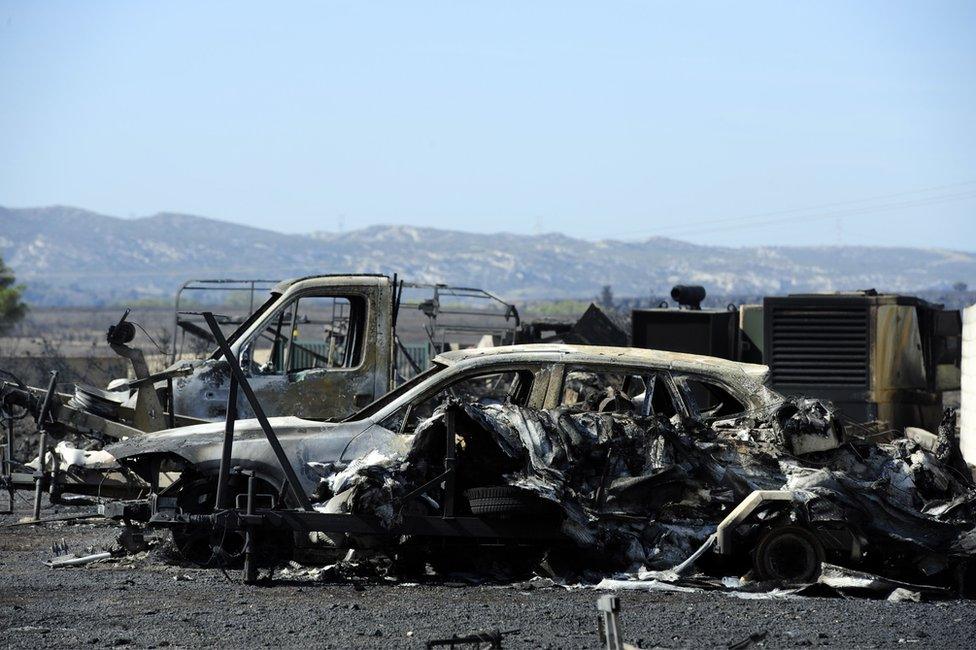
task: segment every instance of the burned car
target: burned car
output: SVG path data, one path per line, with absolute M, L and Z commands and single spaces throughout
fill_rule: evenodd
M 226 424 L 201 425 L 125 441 L 108 449 L 122 466 L 153 489 L 151 523 L 169 527 L 185 552 L 205 561 L 223 561 L 262 546 L 273 556 L 313 546 L 374 548 L 401 557 L 422 558 L 438 572 L 468 571 L 512 575 L 541 567 L 568 580 L 624 571 L 672 579 L 694 569 L 724 576 L 741 569 L 762 583 L 809 583 L 840 564 L 940 593 L 969 589 L 974 544 L 972 479 L 959 464 L 950 421 L 928 440 L 904 438 L 881 444 L 849 434 L 830 406 L 818 401 L 783 397 L 766 387 L 767 368 L 695 355 L 639 349 L 540 344 L 448 352 L 437 357 L 430 369 L 342 422 L 324 423 L 289 417 L 234 422 L 231 445 Z M 233 467 L 221 498 L 217 475 L 220 467 Z
M 805 404 L 786 399 L 765 387 L 766 367 L 692 355 L 637 349 L 542 344 L 447 352 L 436 357 L 431 368 L 344 421 L 331 424 L 285 416 L 269 420 L 304 493 L 335 513 L 363 507 L 362 475 L 377 471 L 377 463 L 391 472 L 399 459 L 410 459 L 411 472 L 394 480 L 406 494 L 409 483 L 427 483 L 438 464 L 431 454 L 444 453 L 444 444 L 430 445 L 434 430 L 443 429 L 445 403 L 451 403 L 458 413 L 457 488 L 465 511 L 483 514 L 478 503 L 498 514 L 511 517 L 534 489 L 544 501 L 568 503 L 556 490 L 542 490 L 543 481 L 526 479 L 528 489 L 503 476 L 518 465 L 520 452 L 527 452 L 538 465 L 541 451 L 552 455 L 554 442 L 526 431 L 546 432 L 539 419 L 547 419 L 551 432 L 559 429 L 552 418 L 576 418 L 579 431 L 605 429 L 592 436 L 559 441 L 564 450 L 555 456 L 589 483 L 587 498 L 612 511 L 628 500 L 651 502 L 639 495 L 649 490 L 662 496 L 674 492 L 660 487 L 676 476 L 663 445 L 643 431 L 693 432 L 703 441 L 709 431 L 726 431 L 741 444 L 763 444 L 786 455 L 812 454 L 836 448 L 844 441 L 844 429 L 820 403 Z M 225 441 L 225 425 L 217 423 L 189 427 L 125 441 L 108 448 L 121 465 L 157 493 L 156 506 L 189 515 L 215 511 L 218 473 Z M 249 475 L 272 510 L 300 506 L 286 488 L 286 477 L 257 419 L 235 422 L 230 492 L 243 495 Z M 722 480 L 724 495 L 715 501 L 724 514 L 755 489 L 777 487 L 776 480 L 755 481 L 729 470 Z M 562 532 L 585 537 L 583 524 L 593 503 L 581 503 L 573 513 L 576 529 L 561 523 Z M 667 557 L 669 562 L 716 528 L 705 523 L 697 535 L 685 536 Z M 499 423 L 512 419 L 516 412 L 523 431 L 505 433 Z M 541 463 L 556 471 L 556 457 Z M 622 475 L 632 479 L 620 493 Z M 339 493 L 344 493 L 344 506 L 334 503 Z M 645 465 L 626 469 L 641 457 Z M 586 444 L 594 447 L 580 458 Z
M 375 450 L 408 450 L 417 427 L 433 416 L 435 409 L 449 397 L 472 399 L 484 404 L 505 404 L 540 410 L 575 406 L 594 410 L 715 424 L 778 408 L 785 400 L 765 386 L 766 367 L 692 355 L 639 349 L 539 344 L 452 351 L 437 355 L 430 368 L 341 422 L 323 422 L 288 416 L 269 420 L 297 472 L 303 488 L 310 496 L 320 487 L 322 466 L 350 462 Z M 106 448 L 119 462 L 148 479 L 149 466 L 175 466 L 200 478 L 216 474 L 223 443 L 224 423 L 208 423 L 132 438 Z M 253 472 L 273 493 L 280 493 L 285 479 L 256 419 L 236 421 L 233 467 Z M 841 432 L 834 429 L 819 442 L 827 448 L 839 445 Z M 795 445 L 810 444 L 798 435 Z

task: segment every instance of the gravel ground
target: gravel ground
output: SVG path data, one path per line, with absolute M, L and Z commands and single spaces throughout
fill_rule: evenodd
M 306 581 L 275 581 L 272 586 L 244 587 L 239 572 L 230 572 L 230 582 L 220 572 L 171 566 L 153 559 L 112 561 L 79 568 L 50 569 L 39 563 L 51 556 L 51 544 L 64 539 L 73 552 L 112 543 L 119 529 L 107 523 L 54 524 L 5 527 L 28 513 L 25 502 L 19 502 L 16 514 L 0 517 L 0 641 L 6 647 L 68 647 L 93 646 L 184 647 L 202 646 L 424 647 L 427 640 L 492 628 L 507 631 L 502 647 L 598 647 L 595 602 L 600 592 L 589 589 L 537 588 L 532 583 L 478 587 L 442 583 L 402 586 L 374 581 L 334 584 Z M 622 622 L 625 639 L 642 647 L 725 647 L 753 636 L 755 647 L 815 646 L 854 647 L 892 647 L 910 644 L 965 648 L 976 648 L 976 602 L 892 603 L 881 601 L 805 598 L 786 600 L 744 600 L 716 593 L 622 592 Z M 46 507 L 44 517 L 78 510 Z

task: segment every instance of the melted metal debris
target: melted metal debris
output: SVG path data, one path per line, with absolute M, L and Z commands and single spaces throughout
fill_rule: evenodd
M 517 487 L 560 516 L 562 530 L 580 553 L 559 571 L 564 579 L 597 582 L 608 573 L 636 581 L 629 584 L 649 588 L 704 588 L 758 591 L 777 596 L 798 592 L 800 587 L 784 591 L 783 580 L 766 582 L 750 566 L 749 556 L 768 532 L 782 526 L 800 527 L 816 536 L 823 555 L 817 575 L 803 579 L 803 587 L 852 591 L 945 594 L 948 587 L 957 588 L 976 552 L 975 493 L 972 477 L 959 469 L 953 437 L 954 413 L 947 413 L 935 452 L 906 437 L 879 444 L 856 438 L 822 451 L 796 453 L 797 439 L 839 436 L 831 407 L 814 400 L 787 400 L 774 413 L 706 426 L 656 418 L 587 411 L 572 407 L 542 410 L 455 400 L 458 492 L 485 486 Z M 446 407 L 442 405 L 418 430 L 406 454 L 372 452 L 322 481 L 324 494 L 342 502 L 341 512 L 379 513 L 387 523 L 396 517 L 398 499 L 443 472 Z M 731 530 L 739 556 L 721 564 L 710 550 L 718 526 L 739 503 L 756 490 L 788 490 L 791 498 L 763 505 Z M 440 504 L 442 484 L 436 483 L 422 495 L 433 509 Z

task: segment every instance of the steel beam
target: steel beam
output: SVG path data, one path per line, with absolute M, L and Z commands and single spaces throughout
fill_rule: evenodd
M 252 409 L 276 457 L 289 485 L 291 492 L 300 506 L 307 511 L 313 511 L 312 506 L 308 497 L 305 493 L 296 474 L 247 379 L 236 356 L 230 348 L 212 312 L 203 312 L 204 317 L 217 343 L 220 352 L 227 362 L 231 373 L 236 378 L 240 388 Z

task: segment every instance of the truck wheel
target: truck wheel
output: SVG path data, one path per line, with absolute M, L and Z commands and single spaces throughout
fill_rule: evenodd
M 470 510 L 473 515 L 523 515 L 538 514 L 543 511 L 543 504 L 537 496 L 530 491 L 509 486 L 495 486 L 491 487 L 481 487 L 465 490 L 464 494 L 468 501 Z
M 823 547 L 815 535 L 808 530 L 799 526 L 786 525 L 769 530 L 761 539 L 754 554 L 754 567 L 759 577 L 764 580 L 773 580 L 794 583 L 810 582 L 819 575 L 824 556 Z

